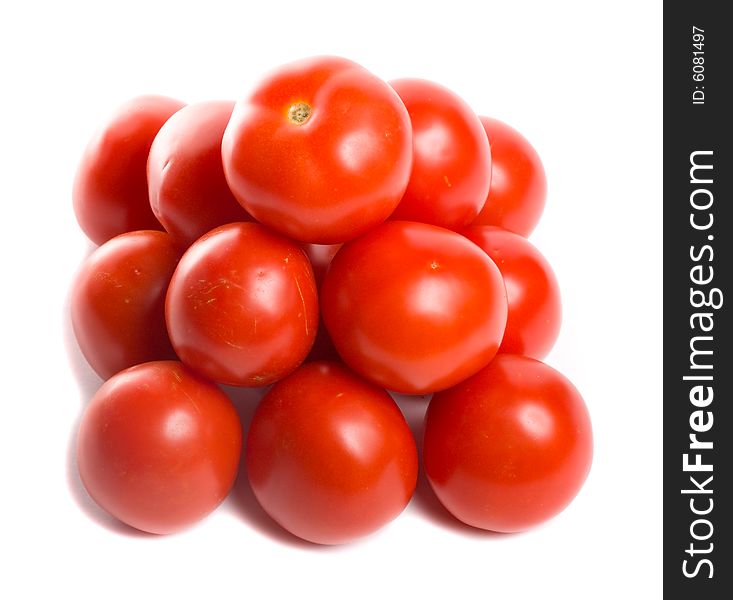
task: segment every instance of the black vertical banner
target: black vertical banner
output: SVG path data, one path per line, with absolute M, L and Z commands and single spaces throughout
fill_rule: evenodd
M 731 347 L 733 340 L 733 224 L 730 207 L 733 202 L 733 116 L 731 26 L 723 14 L 724 3 L 700 0 L 664 5 L 664 191 L 664 409 L 664 592 L 671 597 L 719 599 L 733 599 L 733 536 L 730 516 L 733 511 L 733 365 Z

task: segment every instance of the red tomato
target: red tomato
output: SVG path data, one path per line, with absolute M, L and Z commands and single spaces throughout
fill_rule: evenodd
M 404 106 L 392 88 L 362 67 L 345 59 L 333 57 L 317 57 L 286 65 L 260 83 L 248 99 L 238 102 L 224 136 L 222 150 L 225 173 L 232 191 L 247 211 L 264 224 L 297 240 L 326 244 L 341 242 L 360 235 L 386 219 L 398 203 L 407 185 L 412 157 L 410 120 Z
M 162 534 L 174 532 L 190 525 L 206 516 L 224 500 L 236 477 L 242 444 L 241 426 L 235 409 L 224 393 L 216 385 L 197 376 L 178 362 L 164 361 L 141 364 L 118 373 L 98 390 L 82 417 L 77 442 L 77 461 L 82 481 L 92 498 L 105 510 L 128 525 L 147 532 Z
M 479 117 L 491 144 L 492 164 L 491 186 L 484 208 L 472 224 L 477 225 L 495 225 L 528 237 L 538 223 L 544 209 L 547 187 L 545 172 L 541 161 L 537 153 L 527 140 L 517 131 L 501 121 L 485 117 Z
M 106 124 L 94 136 L 86 147 L 74 181 L 73 202 L 77 220 L 87 236 L 97 244 L 101 244 L 115 236 L 130 231 L 162 228 L 152 212 L 149 201 L 146 168 L 149 150 L 154 137 L 167 119 L 184 105 L 181 101 L 161 96 L 142 96 L 131 100 L 119 107 Z
M 84 262 L 73 285 L 70 304 L 72 324 L 80 349 L 94 370 L 105 379 L 125 368 L 147 361 L 176 358 L 168 337 L 164 314 L 164 305 L 167 288 L 180 256 L 180 252 L 168 234 L 158 231 L 135 231 L 115 237 L 98 248 Z
M 161 128 L 151 146 L 147 167 L 150 203 L 155 216 L 181 246 L 187 247 L 203 234 L 218 226 L 229 223 L 250 220 L 249 216 L 233 196 L 225 180 L 221 158 L 221 140 L 234 106 L 233 101 L 210 101 L 188 105 L 177 112 Z
M 463 236 L 451 231 L 422 223 L 390 221 L 342 247 L 333 260 L 321 287 L 322 316 L 339 354 L 347 364 L 368 379 L 386 388 L 403 393 L 422 394 L 450 387 L 481 369 L 493 358 L 499 347 L 507 319 L 506 293 L 499 270 L 483 251 Z
M 273 387 L 262 400 L 253 417 L 246 444 L 246 462 L 249 478 L 255 495 L 266 512 L 283 527 L 295 535 L 315 543 L 336 544 L 347 542 L 379 529 L 400 514 L 408 503 L 415 488 L 418 464 L 415 443 L 408 426 L 397 405 L 385 391 L 359 379 L 344 368 L 333 363 L 317 362 L 306 364 Z
M 526 357 L 500 354 L 479 373 L 454 387 L 434 395 L 427 410 L 423 446 L 424 469 L 431 485 L 442 504 L 458 519 L 474 527 L 501 532 L 514 532 L 528 529 L 556 515 L 576 496 L 588 474 L 592 458 L 592 434 L 589 414 L 580 394 L 564 376 L 543 363 Z
M 542 255 L 528 240 L 517 234 L 496 227 L 476 226 L 463 231 L 464 235 L 481 247 L 497 265 L 503 277 L 507 293 L 508 305 L 507 325 L 499 352 L 517 354 L 539 359 L 544 358 L 552 348 L 559 335 L 562 315 L 559 284 L 550 265 Z
M 471 223 L 482 209 L 489 189 L 491 173 L 491 151 L 479 119 L 465 102 L 451 91 L 433 82 L 416 79 L 403 79 L 391 82 L 409 112 L 413 133 L 413 163 L 411 176 L 404 196 L 392 216 L 393 219 L 418 221 L 453 229 L 460 229 Z
M 318 326 L 317 291 L 311 266 L 303 250 L 297 243 L 273 233 L 257 223 L 234 223 L 214 229 L 195 242 L 184 254 L 171 280 L 166 301 L 166 320 L 173 347 L 184 363 L 214 381 L 231 385 L 252 387 L 270 384 L 292 371 L 303 361 L 312 346 Z

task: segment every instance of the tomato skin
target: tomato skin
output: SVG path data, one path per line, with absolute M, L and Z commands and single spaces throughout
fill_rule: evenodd
M 355 371 L 375 383 L 400 393 L 423 394 L 450 387 L 481 369 L 493 358 L 499 347 L 507 319 L 506 291 L 499 270 L 482 250 L 458 233 L 423 223 L 388 221 L 365 235 L 344 245 L 334 258 L 321 286 L 321 308 L 324 322 L 341 357 Z
M 146 166 L 149 150 L 154 137 L 167 119 L 185 104 L 177 100 L 161 96 L 142 96 L 130 100 L 119 107 L 104 126 L 96 132 L 86 147 L 76 174 L 73 189 L 73 204 L 76 217 L 83 231 L 95 244 L 101 244 L 115 236 L 129 231 L 142 230 L 162 230 L 149 205 Z
M 203 234 L 216 227 L 228 223 L 252 220 L 231 193 L 225 178 L 221 158 L 221 140 L 234 106 L 234 101 L 208 101 L 185 106 L 168 119 L 153 140 L 147 164 L 148 188 L 151 208 L 159 221 L 181 246 L 187 247 Z
M 274 386 L 265 396 L 255 412 L 246 443 L 246 466 L 254 493 L 264 510 L 278 523 L 296 536 L 319 544 L 341 544 L 374 532 L 399 515 L 409 502 L 416 484 L 418 463 L 415 441 L 399 408 L 386 392 L 360 379 L 345 368 L 334 363 L 314 362 L 304 365 Z
M 82 417 L 77 442 L 77 460 L 82 482 L 92 498 L 105 510 L 128 525 L 150 533 L 168 534 L 189 526 L 207 515 L 223 501 L 233 484 L 237 473 L 242 443 L 241 425 L 235 409 L 227 397 L 216 385 L 201 378 L 176 361 L 158 361 L 135 366 L 119 373 L 105 383 L 95 394 Z
M 559 334 L 562 318 L 560 290 L 556 277 L 550 265 L 544 257 L 530 242 L 520 235 L 500 228 L 488 226 L 473 226 L 461 232 L 484 250 L 495 263 L 501 272 L 507 292 L 508 312 L 506 329 L 499 352 L 522 355 L 542 360 L 553 347 Z
M 181 360 L 196 371 L 217 382 L 237 386 L 254 387 L 270 384 L 292 371 L 303 361 L 312 346 L 318 326 L 317 291 L 311 266 L 300 245 L 270 231 L 260 224 L 248 222 L 224 225 L 204 235 L 185 252 L 172 278 L 166 300 L 166 319 L 171 342 Z
M 167 333 L 164 312 L 164 305 L 167 288 L 180 256 L 180 252 L 169 235 L 165 232 L 148 230 L 125 233 L 110 240 L 95 250 L 81 266 L 72 288 L 70 303 L 72 324 L 80 349 L 93 369 L 105 380 L 125 368 L 144 362 L 176 358 Z
M 259 221 L 284 234 L 300 241 L 323 244 L 338 243 L 358 236 L 385 220 L 398 204 L 409 179 L 412 156 L 411 127 L 406 109 L 393 89 L 356 63 L 338 57 L 314 57 L 283 66 L 259 84 L 249 97 L 237 103 L 223 139 L 222 154 L 225 173 L 231 189 L 244 208 Z M 312 110 L 304 122 L 297 123 L 305 114 L 290 111 L 307 105 Z
M 565 508 L 576 495 L 586 478 L 592 461 L 593 445 L 590 418 L 584 401 L 574 386 L 562 375 L 542 362 L 516 355 L 500 354 L 483 370 L 455 387 L 435 394 L 430 402 L 426 416 L 423 446 L 423 458 L 426 475 L 441 504 L 458 519 L 471 526 L 498 532 L 514 532 L 526 530 L 554 516 Z
M 544 209 L 547 191 L 546 175 L 540 157 L 527 139 L 510 126 L 498 120 L 482 116 L 480 119 L 491 145 L 492 161 L 492 171 L 491 186 L 484 207 L 472 224 L 477 225 L 494 225 L 528 237 L 537 225 Z
M 400 79 L 390 83 L 403 101 L 410 115 L 413 133 L 413 164 L 410 180 L 402 200 L 392 215 L 392 219 L 419 221 L 457 230 L 469 225 L 476 217 L 484 205 L 489 188 L 491 175 L 491 151 L 479 119 L 468 105 L 456 94 L 444 87 L 429 81 L 417 79 Z

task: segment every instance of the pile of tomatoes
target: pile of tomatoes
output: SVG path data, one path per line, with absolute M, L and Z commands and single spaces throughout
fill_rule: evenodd
M 546 186 L 542 162 L 525 138 L 501 121 L 480 117 L 455 93 L 429 80 L 403 79 L 386 83 L 356 63 L 337 57 L 317 57 L 283 66 L 264 78 L 244 100 L 189 104 L 157 95 L 135 98 L 118 109 L 87 145 L 73 185 L 74 208 L 81 228 L 99 247 L 84 261 L 71 292 L 72 323 L 82 353 L 105 382 L 88 405 L 78 433 L 77 458 L 82 481 L 95 502 L 120 520 L 145 532 L 170 533 L 198 521 L 219 505 L 231 490 L 242 458 L 256 499 L 273 519 L 296 536 L 318 543 L 341 544 L 373 532 L 399 515 L 411 499 L 418 476 L 418 445 L 390 392 L 430 396 L 421 443 L 423 469 L 439 501 L 458 519 L 474 527 L 503 532 L 522 531 L 556 515 L 572 500 L 585 480 L 592 457 L 591 424 L 582 397 L 563 375 L 541 362 L 556 341 L 562 319 L 558 286 L 550 265 L 527 239 L 544 209 Z M 245 438 L 237 412 L 221 386 L 267 387 Z

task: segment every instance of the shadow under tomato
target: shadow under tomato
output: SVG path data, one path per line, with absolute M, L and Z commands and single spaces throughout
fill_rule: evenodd
M 76 274 L 71 279 L 64 300 L 62 310 L 62 329 L 64 345 L 70 369 L 77 384 L 83 409 L 103 382 L 103 381 L 95 372 L 84 357 L 79 347 L 72 327 L 70 306 L 72 289 L 76 278 Z M 80 265 L 90 255 L 96 247 L 90 246 L 80 262 Z
M 479 538 L 496 538 L 515 534 L 506 534 L 484 530 L 467 525 L 456 518 L 442 505 L 433 491 L 422 469 L 421 468 L 418 478 L 417 486 L 409 508 L 435 525 L 439 527 L 461 535 Z
M 94 522 L 108 530 L 118 534 L 130 537 L 159 537 L 153 534 L 136 529 L 120 521 L 99 507 L 86 492 L 80 477 L 76 462 L 76 440 L 81 418 L 81 414 L 75 422 L 70 435 L 67 449 L 66 472 L 67 484 L 72 497 L 83 513 Z
M 431 395 L 414 396 L 392 393 L 393 397 L 400 408 L 416 440 L 420 466 L 416 488 L 408 509 L 413 511 L 439 527 L 464 535 L 483 538 L 500 537 L 509 534 L 487 531 L 470 526 L 458 520 L 442 505 L 433 491 L 425 475 L 422 460 L 422 444 L 425 416 Z
M 390 394 L 400 409 L 415 439 L 418 450 L 418 454 L 421 454 L 422 436 L 425 414 L 432 394 L 422 395 L 410 395 L 390 392 Z
M 123 523 L 105 511 L 95 503 L 86 491 L 80 477 L 76 460 L 76 443 L 80 424 L 83 413 L 94 394 L 99 388 L 103 382 L 89 365 L 80 350 L 73 331 L 70 314 L 70 302 L 71 288 L 70 286 L 63 303 L 62 316 L 63 340 L 70 369 L 77 384 L 81 402 L 80 409 L 69 433 L 66 452 L 66 476 L 67 486 L 71 496 L 81 511 L 94 522 L 115 533 L 133 537 L 157 537 L 157 536 L 138 530 Z

